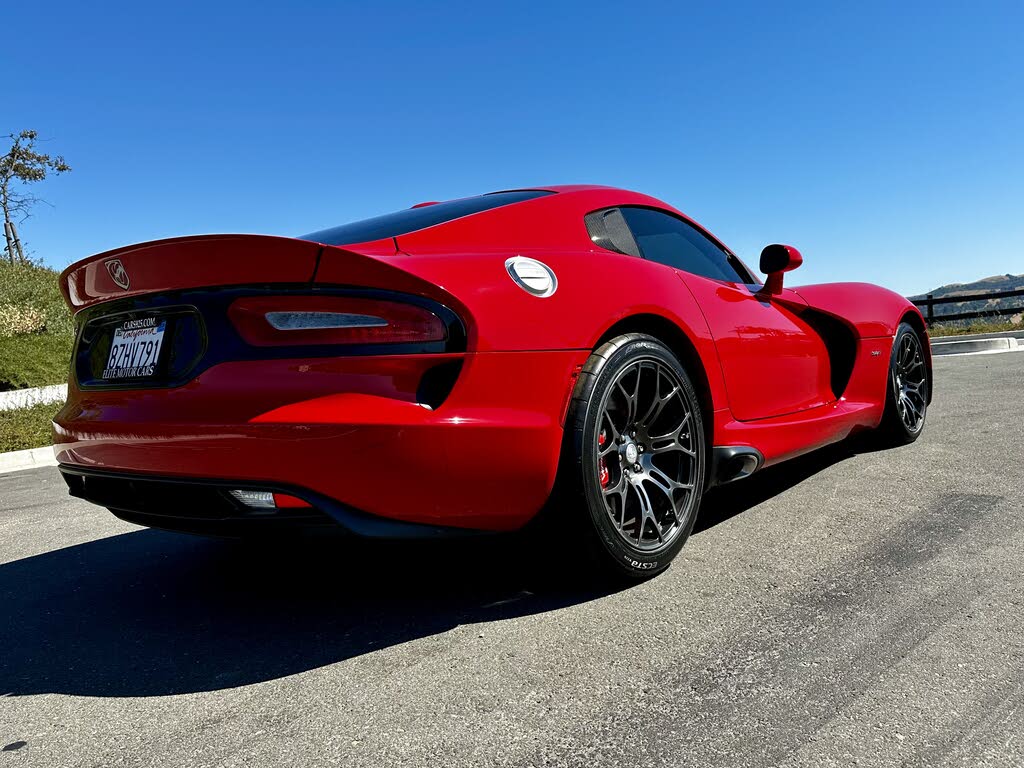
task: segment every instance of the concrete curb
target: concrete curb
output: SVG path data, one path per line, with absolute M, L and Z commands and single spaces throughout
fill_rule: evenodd
M 934 356 L 950 355 L 995 353 L 1024 350 L 1024 345 L 1020 344 L 1017 338 L 1010 337 L 995 337 L 991 338 L 980 338 L 961 340 L 939 341 L 932 341 L 931 348 Z
M 12 410 L 26 408 L 41 403 L 61 402 L 67 398 L 67 384 L 58 384 L 49 386 L 0 392 L 0 411 Z
M 12 452 L 0 453 L 0 474 L 10 473 L 24 470 L 57 465 L 52 446 L 43 447 Z
M 974 334 L 961 334 L 945 336 L 932 336 L 932 341 L 939 343 L 958 341 L 999 338 L 1007 338 L 1012 337 L 1020 340 L 1024 340 L 1024 329 L 1013 329 L 1015 330 L 1000 331 Z

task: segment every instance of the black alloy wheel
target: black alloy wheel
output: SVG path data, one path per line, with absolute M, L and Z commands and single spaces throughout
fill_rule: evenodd
M 705 484 L 707 448 L 700 405 L 690 377 L 676 356 L 655 337 L 631 333 L 610 341 L 594 352 L 583 370 L 573 401 L 571 427 L 572 480 L 582 501 L 582 523 L 587 529 L 585 539 L 594 543 L 594 559 L 607 571 L 640 579 L 664 570 L 682 547 L 692 530 Z

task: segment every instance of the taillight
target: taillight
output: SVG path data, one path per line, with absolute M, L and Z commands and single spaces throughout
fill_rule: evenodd
M 228 309 L 229 317 L 245 341 L 256 346 L 309 345 L 361 345 L 419 343 L 444 341 L 447 336 L 446 326 L 441 319 L 427 308 L 403 302 L 363 297 L 283 295 L 239 298 Z

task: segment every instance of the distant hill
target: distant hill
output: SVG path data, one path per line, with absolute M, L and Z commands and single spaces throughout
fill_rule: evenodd
M 969 283 L 957 283 L 941 286 L 928 292 L 935 298 L 983 293 L 993 293 L 1014 290 L 1024 290 L 1024 274 L 1018 275 L 1005 274 L 988 277 Z M 975 311 L 983 311 L 991 309 L 1020 307 L 1024 314 L 1024 296 L 949 303 L 935 306 L 935 315 L 937 319 L 944 315 Z M 928 294 L 910 297 L 912 301 L 923 300 Z

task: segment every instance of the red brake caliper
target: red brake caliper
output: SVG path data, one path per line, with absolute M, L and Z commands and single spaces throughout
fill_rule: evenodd
M 602 488 L 607 487 L 610 479 L 608 470 L 603 457 L 598 460 L 599 481 Z M 603 448 L 607 441 L 606 433 L 603 429 L 598 437 L 598 444 L 599 448 Z

